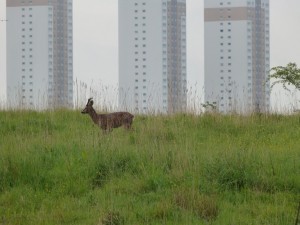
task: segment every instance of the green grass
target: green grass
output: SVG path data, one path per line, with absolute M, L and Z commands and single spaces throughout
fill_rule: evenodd
M 94 125 L 89 117 L 82 115 L 77 111 L 68 111 L 63 110 L 44 112 L 22 111 L 0 111 L 0 225 L 36 224 L 55 225 L 59 224 L 110 225 L 126 224 L 133 225 L 148 224 L 185 225 L 214 224 L 289 225 L 295 223 L 298 203 L 300 199 L 300 115 L 285 116 L 279 115 L 222 116 L 213 114 L 209 115 L 135 116 L 133 131 L 128 132 L 123 129 L 115 129 L 111 134 L 104 134 Z

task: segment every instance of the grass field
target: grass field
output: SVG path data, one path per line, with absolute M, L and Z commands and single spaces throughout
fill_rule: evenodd
M 208 115 L 136 116 L 133 126 L 135 130 L 128 132 L 122 129 L 115 129 L 111 134 L 104 134 L 94 125 L 88 116 L 81 115 L 79 111 L 58 110 L 44 112 L 22 111 L 0 111 L 0 224 L 10 225 L 27 224 L 55 225 L 59 224 L 106 225 L 139 225 L 143 224 L 188 225 L 210 224 L 223 225 L 291 225 L 295 224 L 298 204 L 300 200 L 300 115 L 283 116 L 279 115 L 251 115 L 247 116 L 231 115 L 225 116 L 214 114 Z

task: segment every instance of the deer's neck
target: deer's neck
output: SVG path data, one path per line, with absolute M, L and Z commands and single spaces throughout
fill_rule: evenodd
M 95 110 L 92 108 L 92 109 L 89 113 L 90 116 L 95 124 L 98 124 L 98 116 Z

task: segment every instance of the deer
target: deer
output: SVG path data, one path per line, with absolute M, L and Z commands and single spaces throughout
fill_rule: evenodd
M 93 98 L 89 98 L 85 108 L 80 112 L 83 114 L 89 114 L 94 123 L 100 127 L 104 132 L 108 132 L 112 131 L 113 128 L 117 128 L 123 126 L 124 126 L 125 129 L 130 130 L 134 116 L 131 113 L 127 112 L 116 112 L 105 114 L 97 114 L 94 108 L 93 107 Z

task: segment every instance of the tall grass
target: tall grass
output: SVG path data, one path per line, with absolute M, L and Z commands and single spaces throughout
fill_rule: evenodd
M 44 112 L 24 111 L 10 111 L 0 112 L 0 224 L 130 224 L 198 224 L 293 224 L 296 218 L 300 189 L 300 115 L 289 116 L 256 114 L 247 116 L 233 115 L 206 114 L 199 116 L 191 114 L 148 116 L 136 116 L 133 131 L 127 132 L 122 129 L 115 129 L 112 133 L 105 135 L 93 124 L 89 117 L 81 115 L 78 111 L 57 110 Z

